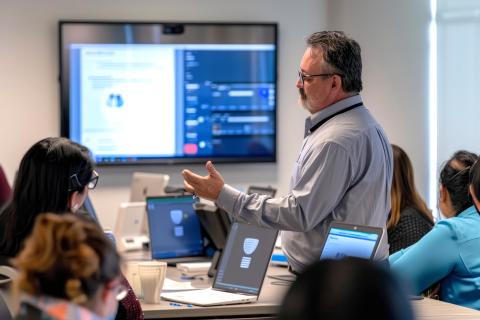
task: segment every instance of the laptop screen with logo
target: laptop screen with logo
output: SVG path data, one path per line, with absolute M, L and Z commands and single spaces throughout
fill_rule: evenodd
M 374 256 L 383 232 L 382 228 L 359 226 L 343 224 L 334 222 L 330 228 L 329 232 L 325 241 L 323 249 L 321 254 L 320 259 L 340 259 L 346 257 L 354 257 L 366 259 L 373 259 Z
M 231 228 L 225 249 L 222 256 L 213 287 L 217 289 L 254 295 L 259 294 L 265 275 L 276 239 L 278 231 L 240 223 L 234 223 Z
M 162 197 L 151 197 L 147 198 L 147 210 L 151 252 L 153 259 L 159 259 L 202 255 L 204 253 L 203 238 L 201 231 L 200 223 L 193 207 L 194 199 L 190 196 L 164 196 Z

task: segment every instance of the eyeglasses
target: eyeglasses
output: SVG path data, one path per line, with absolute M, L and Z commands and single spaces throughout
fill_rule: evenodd
M 91 190 L 93 190 L 96 186 L 98 182 L 99 178 L 99 174 L 94 170 L 93 169 L 92 176 L 88 182 L 87 184 L 87 188 Z
M 120 283 L 118 283 L 118 284 L 111 287 L 108 289 L 110 290 L 114 293 L 115 299 L 118 301 L 122 300 L 127 296 L 128 292 L 129 289 L 124 285 Z
M 298 74 L 299 80 L 303 87 L 305 79 L 311 78 L 314 77 L 331 77 L 335 75 L 342 77 L 345 76 L 339 73 L 331 73 L 313 74 L 307 74 L 300 70 L 298 70 Z
M 83 187 L 78 178 L 78 176 L 76 173 L 70 176 L 70 186 L 68 190 L 69 191 L 76 191 Z M 87 183 L 87 188 L 91 190 L 95 188 L 98 182 L 99 176 L 99 174 L 94 170 L 93 169 L 92 176 L 90 179 Z

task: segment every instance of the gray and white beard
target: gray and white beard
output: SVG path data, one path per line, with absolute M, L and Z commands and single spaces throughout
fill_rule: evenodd
M 311 113 L 312 113 L 311 108 L 308 102 L 307 96 L 304 89 L 303 88 L 299 88 L 299 101 L 304 109 Z

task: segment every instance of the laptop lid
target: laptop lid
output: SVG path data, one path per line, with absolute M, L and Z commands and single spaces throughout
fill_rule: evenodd
M 193 207 L 195 201 L 191 195 L 176 195 L 172 196 L 150 197 L 146 199 L 147 209 L 148 226 L 150 238 L 150 244 L 152 259 L 160 259 L 182 257 L 198 256 L 204 254 L 203 237 L 201 231 L 200 223 Z
M 213 288 L 225 291 L 255 295 L 259 295 L 265 276 L 278 232 L 277 230 L 264 228 L 246 224 L 234 223 L 231 228 L 225 249 L 224 249 L 214 282 Z
M 380 241 L 383 234 L 383 230 L 382 228 L 348 224 L 337 222 L 332 222 L 322 249 L 320 259 L 340 259 L 346 257 L 354 257 L 366 259 L 373 259 L 376 253 Z
M 124 202 L 120 204 L 114 231 L 116 237 L 131 236 L 147 235 L 148 226 L 146 220 L 146 202 Z
M 165 188 L 170 180 L 169 175 L 152 173 L 134 172 L 132 178 L 130 194 L 130 202 L 139 202 L 144 201 L 148 197 L 152 197 L 165 195 Z

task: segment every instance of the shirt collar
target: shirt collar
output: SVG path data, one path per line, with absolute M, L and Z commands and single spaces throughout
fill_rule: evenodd
M 334 114 L 355 104 L 363 102 L 360 94 L 356 94 L 356 95 L 346 98 L 335 103 L 315 113 L 308 117 L 305 121 L 305 136 L 307 136 L 311 128 L 321 121 Z
M 478 214 L 475 208 L 475 206 L 471 206 L 463 211 L 456 216 L 459 217 L 475 216 L 479 215 Z

